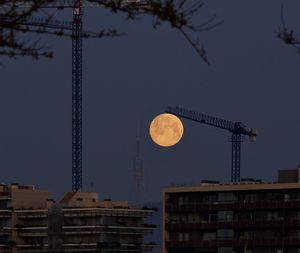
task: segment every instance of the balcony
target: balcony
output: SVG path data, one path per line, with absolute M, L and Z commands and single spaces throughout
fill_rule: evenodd
M 279 246 L 277 247 L 284 246 L 299 246 L 300 242 L 300 238 L 288 238 L 272 239 L 256 238 L 258 239 L 248 240 L 239 240 L 235 239 L 229 240 L 223 240 L 191 241 L 172 241 L 166 242 L 166 248 L 206 248 L 229 247 L 237 247 L 242 248 L 246 245 L 250 247 L 254 247 L 261 246 L 259 247 L 270 246 Z
M 48 211 L 46 210 L 40 209 L 42 210 L 15 210 L 15 214 L 16 213 L 18 218 L 23 219 L 34 219 L 47 218 L 48 216 Z
M 201 203 L 190 203 L 178 205 L 179 204 L 167 204 L 165 207 L 166 212 L 172 213 L 172 212 L 176 213 L 191 212 L 208 212 L 226 210 L 233 210 L 237 211 L 242 210 L 263 210 L 286 209 L 300 209 L 300 201 L 294 200 L 296 201 L 286 201 L 280 200 L 282 201 L 264 201 L 249 203 L 251 202 L 223 202 Z
M 63 226 L 63 230 L 65 235 L 92 234 L 110 233 L 127 234 L 134 234 L 138 235 L 147 234 L 153 233 L 152 232 L 154 228 L 152 226 L 150 227 L 141 227 L 119 226 L 99 225 L 75 225 L 71 226 Z
M 7 197 L 11 198 L 11 192 L 9 191 L 1 191 L 0 193 L 0 197 Z
M 234 229 L 248 229 L 271 228 L 294 227 L 300 227 L 300 220 L 274 220 L 270 221 L 264 220 L 254 220 L 252 221 L 239 221 L 221 222 L 215 221 L 211 222 L 195 223 L 166 223 L 165 228 L 167 231 L 194 230 L 211 230 L 231 228 Z
M 148 244 L 129 244 L 109 243 L 63 243 L 63 251 L 66 252 L 99 252 L 99 250 L 113 252 L 142 252 L 147 251 L 152 249 L 156 244 L 152 243 Z M 24 244 L 17 246 L 18 252 L 27 253 L 39 253 L 48 252 L 48 244 Z M 11 253 L 11 249 L 7 248 L 5 251 L 4 245 L 0 245 L 0 249 L 1 253 Z
M 0 252 L 3 253 L 12 253 L 12 248 L 7 246 L 8 245 L 0 244 Z
M 13 228 L 9 226 L 5 226 L 7 227 L 3 227 L 1 230 L 1 235 L 5 235 L 3 236 L 7 235 L 8 235 L 8 236 L 12 234 L 12 232 Z
M 11 196 L 9 195 L 0 195 L 0 200 L 5 200 L 10 201 L 11 200 Z
M 153 210 L 130 209 L 108 208 L 73 208 L 71 209 L 63 209 L 64 215 L 66 217 L 86 217 L 107 216 L 128 217 L 137 217 L 144 218 L 151 217 L 155 211 Z
M 45 253 L 49 252 L 48 249 L 48 244 L 24 244 L 20 245 L 17 245 L 18 252 L 23 253 L 41 253 L 45 252 Z
M 7 246 L 2 244 L 0 244 L 0 252 L 3 253 L 11 253 L 12 252 L 11 248 L 7 248 Z
M 102 242 L 92 243 L 87 243 L 81 242 L 83 243 L 65 243 L 63 244 L 64 252 L 83 252 L 88 251 L 88 252 L 92 251 L 99 252 L 100 250 L 104 252 L 106 251 L 113 252 L 142 252 L 151 250 L 156 245 L 152 243 L 148 244 L 144 244 L 126 243 L 128 244 L 116 242 L 106 243 Z
M 12 212 L 12 210 L 0 210 L 0 218 L 11 218 Z

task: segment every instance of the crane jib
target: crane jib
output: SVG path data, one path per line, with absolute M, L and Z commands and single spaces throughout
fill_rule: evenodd
M 165 111 L 166 113 L 170 113 L 182 118 L 188 119 L 194 121 L 204 124 L 223 129 L 228 131 L 231 133 L 230 140 L 232 143 L 232 154 L 231 177 L 231 182 L 239 182 L 240 180 L 241 153 L 241 144 L 243 141 L 243 135 L 249 136 L 250 140 L 254 141 L 257 135 L 255 129 L 247 128 L 243 123 L 239 122 L 233 122 L 226 120 L 214 117 L 204 114 L 196 112 L 186 109 L 178 107 L 167 107 Z

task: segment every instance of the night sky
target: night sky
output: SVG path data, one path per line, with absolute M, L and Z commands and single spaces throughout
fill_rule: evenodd
M 281 24 L 280 15 L 281 5 L 284 1 L 285 23 L 300 32 L 299 18 L 300 2 L 296 0 L 213 0 L 207 1 L 203 9 L 197 14 L 195 22 L 200 23 L 215 14 L 223 24 L 211 31 L 198 34 L 205 46 L 211 65 L 205 64 L 179 32 L 165 25 L 156 30 L 152 29 L 150 18 L 142 18 L 134 22 L 100 9 L 85 10 L 84 25 L 86 30 L 96 30 L 102 28 L 117 28 L 128 34 L 120 38 L 92 39 L 84 40 L 83 90 L 84 94 L 83 151 L 83 190 L 92 190 L 100 193 L 100 198 L 125 199 L 133 200 L 133 164 L 138 126 L 141 130 L 141 150 L 144 163 L 144 202 L 160 200 L 162 188 L 171 184 L 180 185 L 198 184 L 202 179 L 230 181 L 231 144 L 228 140 L 229 132 L 183 119 L 185 130 L 183 139 L 176 147 L 162 148 L 154 144 L 149 137 L 148 128 L 153 117 L 164 111 L 167 105 L 177 105 L 214 116 L 234 121 L 241 121 L 247 125 L 258 129 L 257 143 L 244 142 L 242 149 L 242 165 L 241 176 L 259 178 L 270 181 L 276 180 L 277 169 L 296 168 L 300 162 L 299 154 L 300 128 L 299 98 L 300 88 L 300 54 L 275 37 Z M 59 199 L 65 191 L 71 191 L 71 39 L 45 36 L 42 41 L 55 51 L 55 59 L 34 61 L 28 58 L 13 60 L 2 58 L 0 94 L 0 154 L 1 182 L 8 183 L 32 184 L 52 192 L 54 198 Z M 64 10 L 60 17 L 71 21 L 71 10 Z

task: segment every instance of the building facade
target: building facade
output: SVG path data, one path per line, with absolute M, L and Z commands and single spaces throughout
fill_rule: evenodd
M 299 170 L 279 171 L 279 180 L 275 183 L 267 183 L 250 179 L 235 183 L 221 184 L 217 182 L 202 182 L 198 187 L 171 187 L 164 189 L 163 248 L 163 253 L 192 253 L 196 252 L 215 253 L 295 253 L 300 253 L 300 187 Z
M 22 186 L 16 184 L 12 185 L 0 185 L 0 253 L 31 253 L 48 252 L 52 253 L 75 252 L 150 252 L 155 245 L 154 243 L 144 243 L 144 235 L 152 232 L 155 226 L 145 222 L 145 218 L 153 216 L 154 210 L 140 208 L 131 206 L 125 201 L 113 201 L 109 200 L 99 201 L 97 193 L 85 192 L 71 192 L 66 194 L 57 205 L 51 198 L 48 192 L 38 190 L 31 186 Z

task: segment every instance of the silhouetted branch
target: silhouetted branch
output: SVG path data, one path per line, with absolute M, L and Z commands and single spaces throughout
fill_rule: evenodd
M 55 1 L 49 0 L 6 1 L 0 0 L 0 55 L 6 55 L 10 57 L 25 56 L 31 56 L 35 59 L 42 57 L 52 58 L 53 54 L 49 49 L 41 46 L 39 38 L 31 43 L 21 39 L 24 33 L 33 33 L 36 35 L 46 34 L 50 35 L 72 37 L 71 26 L 63 22 L 61 27 L 54 25 L 58 22 L 53 15 L 48 15 L 42 24 L 37 20 L 32 21 L 33 15 L 43 8 L 51 4 L 55 3 Z M 128 19 L 133 20 L 140 16 L 146 15 L 153 17 L 152 25 L 155 30 L 163 23 L 167 23 L 173 28 L 178 29 L 207 64 L 208 61 L 205 50 L 197 37 L 199 32 L 209 31 L 221 23 L 216 21 L 215 16 L 199 24 L 193 22 L 194 17 L 203 6 L 203 2 L 199 0 L 145 0 L 141 1 L 137 0 L 86 0 L 87 3 L 92 3 L 116 13 L 125 13 Z M 105 29 L 98 32 L 91 32 L 85 31 L 81 34 L 83 38 L 91 38 L 114 37 L 122 35 L 116 29 L 106 30 Z M 20 8 L 25 1 L 26 7 Z M 58 2 L 62 3 L 65 1 L 61 0 Z M 67 2 L 72 4 L 72 0 Z
M 293 29 L 289 29 L 285 24 L 283 9 L 283 6 L 281 6 L 281 27 L 279 28 L 279 32 L 277 33 L 277 37 L 283 41 L 284 43 L 292 46 L 297 49 L 298 53 L 300 53 L 300 42 L 296 35 L 295 34 Z
M 146 0 L 141 2 L 142 4 L 129 5 L 124 4 L 124 1 L 118 0 L 113 1 L 109 0 L 88 0 L 91 2 L 95 2 L 100 5 L 111 10 L 113 13 L 122 12 L 127 14 L 128 19 L 135 20 L 138 16 L 145 15 L 153 16 L 153 20 L 152 24 L 154 29 L 156 29 L 163 23 L 169 23 L 171 27 L 179 30 L 191 45 L 207 64 L 208 62 L 207 56 L 204 48 L 199 39 L 195 39 L 195 34 L 213 29 L 223 22 L 217 22 L 215 16 L 199 24 L 193 23 L 193 18 L 200 10 L 204 5 L 203 1 L 198 0 L 194 1 L 188 0 Z

